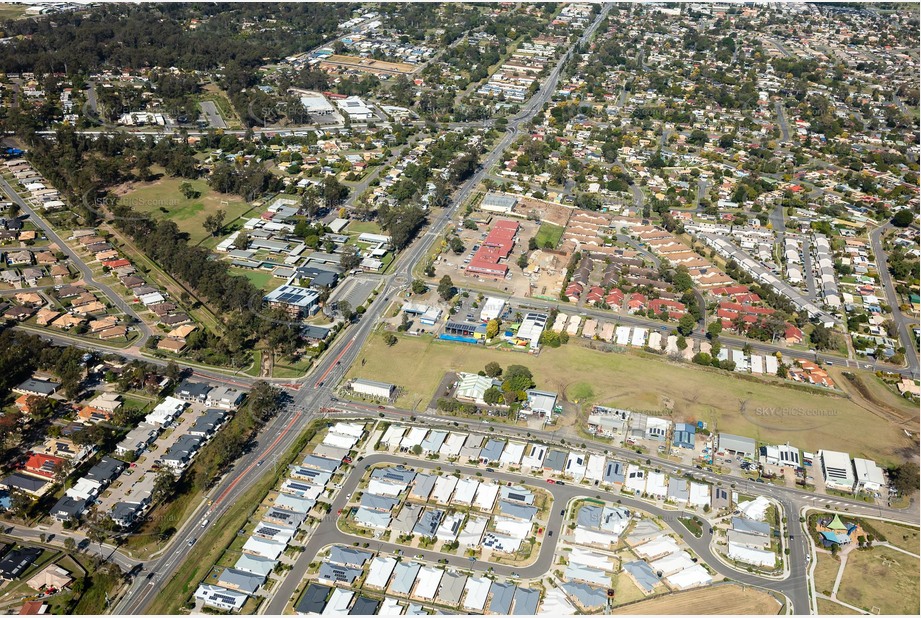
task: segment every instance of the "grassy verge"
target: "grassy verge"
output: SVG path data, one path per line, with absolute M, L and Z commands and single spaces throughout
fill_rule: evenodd
M 318 422 L 313 422 L 301 435 L 296 442 L 279 461 L 276 474 L 267 474 L 237 500 L 220 519 L 220 525 L 212 525 L 195 546 L 181 566 L 174 575 L 163 587 L 153 603 L 147 610 L 147 614 L 178 614 L 199 581 L 209 573 L 212 565 L 216 563 L 227 547 L 236 539 L 238 530 L 243 527 L 250 516 L 258 507 L 264 497 L 287 471 L 287 466 L 305 447 L 319 427 Z
M 700 521 L 696 518 L 679 518 L 679 520 L 695 537 L 700 538 L 703 532 L 702 527 Z

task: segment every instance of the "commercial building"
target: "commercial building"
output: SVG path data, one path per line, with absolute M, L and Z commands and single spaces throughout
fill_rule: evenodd
M 851 463 L 850 456 L 846 453 L 824 450 L 820 450 L 818 454 L 820 461 L 821 468 L 825 481 L 825 487 L 846 492 L 853 492 L 856 481 L 853 467 Z
M 390 399 L 394 394 L 396 389 L 395 385 L 361 378 L 357 378 L 351 381 L 350 387 L 354 393 L 382 399 Z
M 280 308 L 294 319 L 314 314 L 318 308 L 319 293 L 314 290 L 293 285 L 285 284 L 268 293 L 263 299 L 273 308 Z
M 715 450 L 719 454 L 740 456 L 744 458 L 753 459 L 756 452 L 756 444 L 754 439 L 725 433 L 718 434 Z

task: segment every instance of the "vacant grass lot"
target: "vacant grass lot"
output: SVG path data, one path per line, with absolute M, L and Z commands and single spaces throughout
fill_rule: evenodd
M 817 607 L 819 615 L 859 615 L 855 611 L 838 603 L 824 599 L 817 599 Z
M 204 180 L 188 180 L 164 176 L 158 180 L 146 183 L 136 183 L 120 192 L 120 202 L 130 204 L 136 211 L 150 214 L 153 218 L 173 220 L 181 231 L 189 235 L 191 243 L 196 244 L 210 237 L 209 233 L 204 229 L 204 222 L 207 216 L 221 209 L 225 210 L 225 228 L 228 232 L 235 229 L 233 222 L 253 207 L 238 196 L 218 193 L 211 190 Z M 181 182 L 189 182 L 195 190 L 200 191 L 200 197 L 193 199 L 186 199 L 179 189 Z
M 838 592 L 838 599 L 851 605 L 869 610 L 879 608 L 872 613 L 918 615 L 919 609 L 919 560 L 888 548 L 876 547 L 867 551 L 852 551 L 848 557 L 848 562 Z
M 349 234 L 359 235 L 363 233 L 381 234 L 382 230 L 376 222 L 370 221 L 359 221 L 355 220 L 350 222 L 343 232 Z
M 580 404 L 597 403 L 641 411 L 665 412 L 674 421 L 704 420 L 712 431 L 724 431 L 776 443 L 788 442 L 806 450 L 839 450 L 874 459 L 884 466 L 894 462 L 893 453 L 910 443 L 901 431 L 843 397 L 782 386 L 779 380 L 744 379 L 726 372 L 678 363 L 641 353 L 602 353 L 571 343 L 556 349 L 545 349 L 538 356 L 487 349 L 481 346 L 438 341 L 428 337 L 400 336 L 394 347 L 388 348 L 378 334 L 371 337 L 361 355 L 366 364 L 354 363 L 347 377 L 361 377 L 394 383 L 406 390 L 398 402 L 401 406 L 424 409 L 447 370 L 477 372 L 492 360 L 503 366 L 522 363 L 534 373 L 538 388 L 556 391 L 571 401 L 578 399 Z
M 814 578 L 815 590 L 820 593 L 830 595 L 834 586 L 840 564 L 839 560 L 827 553 L 818 552 L 817 555 L 817 561 L 814 574 Z
M 732 584 L 708 587 L 681 593 L 671 594 L 637 603 L 614 610 L 612 614 L 639 615 L 672 615 L 676 614 L 695 615 L 776 615 L 781 609 L 780 603 L 769 594 L 762 591 Z
M 885 538 L 886 542 L 894 546 L 905 550 L 915 554 L 921 554 L 921 538 L 919 538 L 919 529 L 883 521 L 873 520 L 865 520 L 866 524 Z
M 548 242 L 551 248 L 555 248 L 558 244 L 564 232 L 564 227 L 546 223 L 542 223 L 539 228 L 536 238 L 537 246 L 542 249 L 546 247 Z

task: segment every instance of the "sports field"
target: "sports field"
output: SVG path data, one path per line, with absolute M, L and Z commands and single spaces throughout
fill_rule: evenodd
M 197 244 L 211 235 L 204 229 L 204 222 L 207 216 L 219 210 L 225 210 L 224 227 L 228 233 L 236 227 L 232 222 L 253 207 L 238 196 L 213 192 L 204 180 L 189 180 L 165 177 L 148 183 L 134 183 L 130 186 L 121 186 L 118 192 L 120 201 L 130 205 L 136 211 L 150 214 L 153 218 L 173 220 L 181 231 L 189 235 L 190 243 Z M 200 193 L 200 197 L 193 199 L 186 199 L 179 189 L 182 182 L 190 182 L 193 188 Z
M 395 383 L 406 391 L 397 404 L 422 411 L 447 371 L 477 372 L 492 360 L 503 366 L 522 363 L 530 368 L 540 389 L 556 391 L 570 401 L 577 399 L 586 414 L 589 402 L 668 415 L 673 421 L 707 421 L 710 431 L 724 431 L 775 443 L 790 443 L 807 450 L 840 450 L 877 460 L 881 465 L 897 462 L 892 454 L 911 445 L 905 434 L 844 397 L 781 386 L 778 380 L 744 379 L 722 371 L 673 362 L 639 353 L 604 353 L 586 348 L 572 342 L 557 349 L 544 349 L 538 356 L 487 349 L 481 346 L 437 341 L 429 337 L 400 336 L 392 348 L 387 347 L 379 334 L 371 337 L 361 355 L 366 364 L 354 363 L 347 375 Z
M 678 614 L 701 615 L 775 615 L 781 610 L 781 604 L 768 593 L 731 584 L 708 587 L 681 593 L 672 594 L 618 608 L 612 611 L 612 615 L 671 615 Z
M 876 614 L 896 614 L 919 615 L 919 559 L 889 548 L 879 547 L 865 551 L 851 551 L 838 592 L 837 598 L 841 601 L 857 607 L 863 608 Z

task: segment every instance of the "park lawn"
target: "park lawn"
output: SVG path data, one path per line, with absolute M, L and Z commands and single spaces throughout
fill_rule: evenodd
M 814 583 L 815 591 L 822 594 L 830 595 L 834 586 L 840 564 L 839 560 L 828 553 L 817 552 L 817 561 L 814 573 Z
M 284 280 L 276 277 L 269 271 L 258 269 L 250 269 L 231 267 L 229 270 L 231 274 L 246 277 L 256 287 L 266 292 L 270 292 L 284 283 Z
M 673 615 L 677 614 L 696 615 L 777 615 L 782 606 L 772 595 L 757 589 L 731 584 L 707 587 L 680 593 L 670 594 L 613 610 L 613 614 L 657 615 Z M 622 572 L 621 577 L 627 577 Z
M 428 337 L 398 336 L 398 342 L 389 349 L 380 334 L 371 337 L 360 355 L 366 364 L 354 363 L 346 377 L 360 377 L 393 383 L 405 390 L 398 403 L 410 409 L 424 409 L 447 371 L 477 372 L 492 360 L 504 367 L 518 363 L 530 368 L 540 389 L 556 391 L 568 402 L 578 397 L 583 410 L 591 403 L 636 410 L 664 412 L 674 421 L 706 421 L 710 430 L 749 436 L 764 442 L 790 443 L 807 450 L 840 450 L 873 459 L 884 465 L 895 462 L 892 454 L 911 444 L 903 432 L 845 398 L 830 393 L 794 388 L 778 380 L 738 376 L 719 370 L 672 362 L 661 357 L 639 352 L 605 353 L 586 348 L 573 342 L 556 349 L 544 349 L 538 356 L 501 352 L 474 345 L 438 341 Z
M 821 599 L 817 599 L 817 607 L 819 615 L 858 615 L 858 613 L 851 609 L 833 601 L 819 598 Z
M 838 600 L 878 614 L 894 614 L 919 615 L 919 560 L 890 548 L 875 547 L 869 550 L 849 552 L 847 565 L 838 592 Z
M 889 544 L 915 554 L 921 554 L 921 535 L 919 529 L 879 520 L 865 520 L 866 524 L 884 538 Z
M 219 210 L 225 210 L 225 228 L 230 229 L 234 221 L 254 207 L 237 196 L 212 191 L 205 180 L 190 180 L 165 176 L 152 182 L 134 184 L 130 190 L 121 195 L 120 201 L 133 207 L 136 211 L 149 214 L 156 219 L 168 219 L 174 221 L 181 231 L 188 234 L 191 243 L 196 244 L 207 239 L 210 235 L 204 228 L 204 222 L 207 216 Z M 200 197 L 193 199 L 184 197 L 179 188 L 182 182 L 189 182 L 195 190 L 200 191 Z
M 358 235 L 363 233 L 380 234 L 382 233 L 382 229 L 376 222 L 370 221 L 362 221 L 352 220 L 345 229 L 344 232 L 351 234 Z
M 542 223 L 539 228 L 536 237 L 537 247 L 543 249 L 549 241 L 551 248 L 555 248 L 558 244 L 564 232 L 564 227 L 546 223 Z

